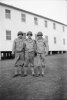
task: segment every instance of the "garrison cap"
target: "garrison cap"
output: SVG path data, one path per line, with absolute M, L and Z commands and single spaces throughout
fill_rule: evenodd
M 30 35 L 32 36 L 33 35 L 31 31 L 28 31 L 27 34 L 27 36 Z
M 22 35 L 22 37 L 24 33 L 21 31 L 19 31 L 17 35 L 20 36 L 18 35 Z
M 43 36 L 43 33 L 42 32 L 38 32 L 37 35 L 38 36 Z

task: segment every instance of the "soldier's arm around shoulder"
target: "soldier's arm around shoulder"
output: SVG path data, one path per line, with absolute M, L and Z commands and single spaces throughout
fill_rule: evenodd
M 26 46 L 26 38 L 23 43 L 23 50 L 25 50 Z
M 36 40 L 34 40 L 33 45 L 34 51 L 36 51 L 37 45 L 36 44 Z
M 23 44 L 23 48 L 25 51 L 26 46 L 25 41 Z
M 37 47 L 36 40 L 34 40 L 34 46 L 33 44 L 34 50 L 34 56 L 37 56 Z

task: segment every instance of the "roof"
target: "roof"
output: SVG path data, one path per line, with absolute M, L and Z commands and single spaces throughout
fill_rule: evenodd
M 15 10 L 23 11 L 23 12 L 31 14 L 38 17 L 44 18 L 44 19 L 48 20 L 61 24 L 65 26 L 67 26 L 67 25 L 57 21 L 43 16 L 38 14 L 33 13 L 22 9 L 11 5 L 0 2 L 0 5 L 9 7 L 10 8 L 17 9 Z

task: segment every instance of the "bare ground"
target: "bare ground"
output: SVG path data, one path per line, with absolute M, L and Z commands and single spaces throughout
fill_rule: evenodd
M 19 76 L 15 78 L 13 78 L 14 73 L 14 69 L 13 64 L 14 66 L 14 60 L 6 60 L 0 61 L 0 100 L 67 100 L 67 54 L 62 54 L 64 55 L 59 55 L 47 56 L 46 58 L 46 62 L 45 73 L 44 77 L 40 76 L 38 77 L 34 77 L 29 74 L 28 75 L 27 77 L 23 77 Z

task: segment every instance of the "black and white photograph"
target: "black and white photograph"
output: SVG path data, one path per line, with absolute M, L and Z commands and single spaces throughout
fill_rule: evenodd
M 0 0 L 0 100 L 67 100 L 67 0 Z

